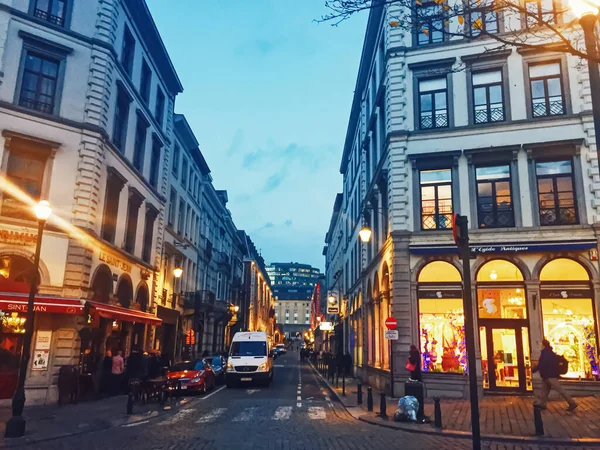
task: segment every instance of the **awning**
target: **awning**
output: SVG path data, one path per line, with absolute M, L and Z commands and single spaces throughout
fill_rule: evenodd
M 87 304 L 91 306 L 97 313 L 100 317 L 136 323 L 141 323 L 151 325 L 159 326 L 163 323 L 161 319 L 149 313 L 129 309 L 125 308 L 92 301 L 87 301 Z
M 34 303 L 34 312 L 69 314 L 76 315 L 83 314 L 84 308 L 82 301 L 79 299 L 36 295 Z M 28 294 L 24 293 L 0 292 L 0 310 L 7 312 L 27 312 L 28 308 Z

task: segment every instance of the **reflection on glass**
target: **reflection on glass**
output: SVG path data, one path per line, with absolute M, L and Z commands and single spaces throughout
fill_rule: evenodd
M 480 339 L 481 353 L 482 363 L 483 385 L 484 390 L 489 388 L 489 368 L 487 347 L 486 327 L 480 327 Z
M 419 299 L 419 303 L 421 338 L 421 346 L 423 371 L 430 372 L 442 372 L 465 373 L 467 365 L 463 307 L 463 299 Z
M 527 312 L 525 294 L 524 288 L 490 288 L 488 289 L 479 287 L 478 292 L 478 301 L 479 317 L 487 319 L 523 319 L 527 318 Z
M 516 331 L 513 329 L 493 329 L 492 331 L 494 366 L 497 387 L 508 387 L 515 388 L 519 387 L 518 361 L 517 352 Z
M 526 391 L 533 391 L 532 376 L 532 371 L 530 350 L 528 334 L 528 328 L 524 327 L 520 330 L 522 330 L 522 346 L 524 358 L 525 367 L 526 387 Z
M 595 329 L 595 323 L 592 299 L 559 298 L 561 299 L 542 299 L 543 324 L 545 336 L 550 342 L 555 352 L 565 357 L 569 361 L 568 373 L 562 377 L 582 379 L 598 379 L 599 375 L 598 362 L 597 339 Z M 563 295 L 568 295 L 566 290 Z

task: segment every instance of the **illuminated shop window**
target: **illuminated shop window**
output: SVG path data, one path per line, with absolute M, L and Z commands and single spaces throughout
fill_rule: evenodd
M 569 372 L 563 377 L 578 379 L 599 379 L 596 325 L 594 315 L 594 303 L 588 274 L 584 267 L 570 259 L 560 258 L 549 262 L 542 270 L 540 276 L 544 333 L 556 353 L 564 356 L 569 361 Z
M 449 263 L 441 261 L 435 261 L 430 263 L 422 269 L 419 275 L 419 315 L 421 335 L 421 345 L 423 372 L 465 373 L 466 365 L 466 350 L 464 328 L 464 319 L 461 280 L 461 276 L 457 269 Z

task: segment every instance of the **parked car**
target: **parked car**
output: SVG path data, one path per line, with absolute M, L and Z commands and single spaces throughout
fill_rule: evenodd
M 215 372 L 211 366 L 202 360 L 196 360 L 194 361 L 187 361 L 178 363 L 172 366 L 168 370 L 167 379 L 171 381 L 181 380 L 181 389 L 187 391 L 204 393 L 216 386 L 216 377 Z
M 226 361 L 224 357 L 220 355 L 215 355 L 206 357 L 202 360 L 209 364 L 212 368 L 215 374 L 217 384 L 221 384 L 225 382 Z
M 278 344 L 276 347 L 277 351 L 279 355 L 285 355 L 287 352 L 287 350 L 284 344 Z

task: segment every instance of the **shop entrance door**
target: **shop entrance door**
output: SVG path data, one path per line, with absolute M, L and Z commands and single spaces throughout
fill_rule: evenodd
M 502 324 L 489 324 L 480 327 L 480 337 L 484 382 L 484 388 L 493 391 L 501 391 L 526 392 L 532 390 L 532 376 L 528 332 L 528 328 L 517 324 L 508 324 L 506 320 L 502 320 Z

